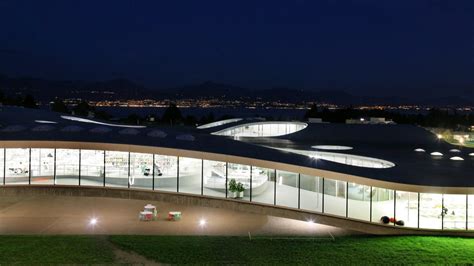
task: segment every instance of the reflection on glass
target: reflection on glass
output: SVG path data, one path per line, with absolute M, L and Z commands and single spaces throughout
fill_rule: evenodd
M 33 148 L 31 151 L 31 184 L 54 184 L 54 149 L 37 149 Z
M 155 160 L 154 164 L 155 174 L 155 190 L 159 190 L 177 192 L 177 181 L 178 159 L 176 156 L 171 156 L 161 155 L 155 154 Z
M 443 219 L 443 229 L 459 229 L 461 230 L 466 229 L 466 195 L 456 195 L 444 194 L 444 205 L 442 213 Z
M 67 185 L 79 185 L 79 149 L 56 149 L 56 184 Z
M 420 228 L 433 229 L 442 229 L 442 216 L 445 215 L 442 208 L 442 194 L 420 193 L 420 210 L 419 208 L 420 216 L 419 220 Z
M 202 164 L 201 166 L 202 160 L 200 159 L 191 158 L 183 157 L 179 157 L 179 192 L 195 194 L 201 195 L 201 180 Z
M 404 227 L 411 227 L 415 228 L 418 227 L 418 193 L 412 192 L 396 191 L 396 220 L 400 220 L 404 222 Z
M 104 180 L 104 151 L 100 150 L 81 150 L 81 169 L 80 174 L 81 172 L 80 181 L 81 185 L 88 186 L 103 186 Z
M 273 205 L 274 203 L 275 177 L 275 170 L 273 169 L 258 167 L 252 167 L 252 201 L 262 203 L 269 204 Z
M 203 194 L 205 195 L 225 198 L 226 194 L 226 162 L 207 160 L 203 160 Z
M 390 218 L 395 218 L 394 201 L 394 191 L 389 189 L 373 187 L 372 190 L 372 221 L 377 223 L 381 221 L 381 217 L 386 216 Z M 390 224 L 393 225 L 393 223 Z
M 322 197 L 323 193 L 322 188 L 322 178 L 315 176 L 301 174 L 300 179 L 300 208 L 307 210 L 321 212 L 322 210 Z
M 15 148 L 12 149 L 8 148 L 6 150 L 6 169 L 5 180 L 6 184 L 29 184 L 29 149 Z
M 324 179 L 324 213 L 326 213 L 341 216 L 346 216 L 346 182 L 329 179 Z
M 355 184 L 357 183 L 348 183 L 348 217 L 352 218 L 366 221 L 370 221 L 370 186 Z
M 131 188 L 150 189 L 151 191 L 153 184 L 153 155 L 144 153 L 130 153 L 130 180 L 129 178 Z

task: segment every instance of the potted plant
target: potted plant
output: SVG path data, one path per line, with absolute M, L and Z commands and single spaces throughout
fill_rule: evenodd
M 229 182 L 228 187 L 229 193 L 229 197 L 232 198 L 237 198 L 238 190 L 238 185 L 235 179 L 231 179 Z
M 240 182 L 238 182 L 237 185 L 237 193 L 236 191 L 237 196 L 235 197 L 239 198 L 243 198 L 244 196 L 244 191 L 245 189 L 242 183 Z

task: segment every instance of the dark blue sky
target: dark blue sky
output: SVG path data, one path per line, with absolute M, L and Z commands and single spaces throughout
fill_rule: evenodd
M 402 94 L 415 91 L 434 89 L 440 92 L 447 91 L 451 94 L 474 89 L 474 1 L 421 0 L 299 1 L 294 0 L 278 1 L 225 1 L 183 1 L 175 0 L 161 1 L 83 0 L 79 1 L 57 0 L 0 0 L 0 73 L 15 76 L 30 75 L 53 79 L 105 79 L 121 77 L 128 78 L 151 87 L 162 88 L 194 83 L 210 80 L 257 88 L 280 86 L 310 89 L 343 89 L 364 94 L 375 92 L 381 95 Z

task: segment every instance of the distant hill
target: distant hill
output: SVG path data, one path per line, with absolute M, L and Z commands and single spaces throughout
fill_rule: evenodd
M 473 106 L 471 91 L 467 91 L 464 95 L 439 97 L 435 96 L 425 97 L 412 97 L 414 98 L 396 96 L 390 97 L 383 97 L 355 95 L 342 90 L 333 90 L 323 89 L 305 90 L 289 88 L 256 89 L 240 87 L 228 84 L 218 83 L 210 81 L 163 90 L 152 90 L 127 79 L 116 79 L 104 81 L 84 81 L 80 80 L 62 81 L 57 81 L 27 77 L 21 78 L 12 78 L 0 74 L 0 89 L 6 94 L 12 96 L 19 94 L 25 95 L 30 94 L 40 101 L 51 101 L 54 97 L 67 98 L 79 98 L 91 100 L 140 99 L 182 99 L 215 98 L 244 101 L 249 100 L 276 101 L 292 103 L 309 102 L 322 102 L 348 106 L 355 105 L 393 104 L 394 105 L 411 104 L 445 106 Z
M 24 77 L 26 78 L 10 78 L 1 74 L 0 79 L 0 88 L 5 94 L 13 96 L 19 94 L 25 95 L 29 94 L 33 95 L 36 99 L 43 101 L 49 101 L 55 97 L 66 98 L 102 99 L 115 99 L 132 98 L 137 99 L 151 97 L 155 97 L 154 93 L 148 90 L 142 86 L 126 79 L 115 79 L 106 81 L 92 82 L 78 80 L 72 81 L 55 81 L 43 79 Z

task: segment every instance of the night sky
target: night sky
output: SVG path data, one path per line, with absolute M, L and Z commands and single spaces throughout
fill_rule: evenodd
M 114 78 L 128 78 L 152 88 L 165 88 L 202 82 L 208 80 L 253 88 L 288 87 L 310 89 L 340 89 L 363 94 L 400 95 L 434 89 L 439 93 L 466 93 L 474 90 L 474 1 L 424 0 L 298 1 L 242 1 L 184 1 L 170 0 L 166 1 L 44 0 L 0 0 L 0 73 L 12 76 L 32 76 L 53 79 L 79 79 L 100 80 Z

